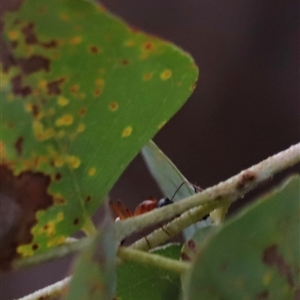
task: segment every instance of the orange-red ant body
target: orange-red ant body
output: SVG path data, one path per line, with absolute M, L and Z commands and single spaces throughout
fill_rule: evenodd
M 183 182 L 177 189 L 171 199 L 170 199 L 166 197 L 159 200 L 155 198 L 150 198 L 140 203 L 135 209 L 133 213 L 120 201 L 118 201 L 115 203 L 110 203 L 114 211 L 117 213 L 118 217 L 116 221 L 120 220 L 124 220 L 130 217 L 141 215 L 145 213 L 153 210 L 173 203 L 173 200 L 175 196 L 179 190 L 185 182 Z

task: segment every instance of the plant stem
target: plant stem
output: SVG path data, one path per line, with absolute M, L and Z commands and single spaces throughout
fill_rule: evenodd
M 69 284 L 71 277 L 68 277 L 64 279 L 46 287 L 26 296 L 18 299 L 19 300 L 41 300 L 39 299 L 48 300 L 53 299 L 58 297 L 61 296 L 64 290 Z
M 82 227 L 82 229 L 85 233 L 86 235 L 90 237 L 91 236 L 96 236 L 97 232 L 97 230 L 90 216 L 87 215 L 85 218 L 85 222 Z
M 147 251 L 158 246 L 162 244 L 168 240 L 172 237 L 180 233 L 185 228 L 201 220 L 204 216 L 208 214 L 215 209 L 223 206 L 227 204 L 229 200 L 224 200 L 219 202 L 201 206 L 199 207 L 193 208 L 184 213 L 167 224 L 151 233 L 146 237 L 140 239 L 130 246 L 131 248 L 140 250 Z
M 139 250 L 133 249 L 129 247 L 119 247 L 118 251 L 117 252 L 118 257 L 125 261 L 137 262 L 140 263 L 158 267 L 167 270 L 180 274 L 182 274 L 188 270 L 189 270 L 190 266 L 190 264 L 188 263 L 164 257 L 161 256 L 156 254 L 144 252 Z
M 217 202 L 225 198 L 229 199 L 233 202 L 255 187 L 259 184 L 272 177 L 277 173 L 299 162 L 300 160 L 300 143 L 299 143 L 257 164 L 247 169 L 225 181 L 192 196 L 168 206 L 166 206 L 139 216 L 133 217 L 116 223 L 116 235 L 119 241 L 123 240 L 127 236 L 135 231 L 139 231 L 151 225 L 173 218 L 194 207 L 209 203 Z

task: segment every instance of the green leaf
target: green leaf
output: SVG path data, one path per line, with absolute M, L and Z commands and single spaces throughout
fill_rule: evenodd
M 300 180 L 298 175 L 286 181 L 281 188 L 274 191 L 253 204 L 232 220 L 222 226 L 206 245 L 199 254 L 191 271 L 185 279 L 185 299 L 198 299 L 200 294 L 202 299 L 228 299 L 232 300 L 249 299 L 298 299 L 300 291 L 299 286 L 300 281 L 299 274 L 299 217 L 300 203 L 299 198 Z
M 25 0 L 17 11 L 6 13 L 3 18 L 5 47 L 9 58 L 2 65 L 1 107 L 2 111 L 1 128 L 2 137 L 0 145 L 3 164 L 16 176 L 40 176 L 44 178 L 43 190 L 53 201 L 40 206 L 31 203 L 30 214 L 33 214 L 34 222 L 21 222 L 17 219 L 15 224 L 22 224 L 19 232 L 26 231 L 33 235 L 31 242 L 17 249 L 23 255 L 32 255 L 64 242 L 65 238 L 82 228 L 87 229 L 90 216 L 97 208 L 127 165 L 141 149 L 184 103 L 193 90 L 198 73 L 192 58 L 177 47 L 162 40 L 131 28 L 97 4 L 79 0 Z M 23 211 L 25 205 L 18 203 Z
M 136 263 L 128 262 L 119 266 L 117 270 L 117 299 L 128 300 L 142 299 L 144 300 L 177 299 L 180 292 L 180 279 L 179 275 L 172 272 L 150 266 L 147 266 Z M 178 260 L 180 256 L 180 252 L 181 246 L 178 244 L 168 244 L 170 245 L 155 249 L 153 253 L 166 257 Z
M 151 174 L 156 181 L 162 191 L 167 197 L 171 199 L 173 197 L 174 193 L 183 182 L 186 183 L 177 191 L 175 196 L 173 200 L 176 201 L 191 196 L 195 194 L 195 189 L 173 163 L 159 148 L 152 140 L 143 147 L 142 152 L 143 157 Z M 187 238 L 191 237 L 196 230 L 197 226 L 194 225 L 184 230 L 185 237 Z
M 113 234 L 113 226 L 112 228 L 108 208 L 107 210 L 107 216 L 103 219 L 99 228 L 99 232 L 87 249 L 85 249 L 76 262 L 68 293 L 66 299 L 69 300 L 84 300 L 113 299 L 115 293 L 116 277 L 115 262 L 116 256 L 116 252 Z

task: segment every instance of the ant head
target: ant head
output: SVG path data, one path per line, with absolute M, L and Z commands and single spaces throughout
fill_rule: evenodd
M 157 208 L 159 208 L 173 203 L 173 201 L 166 197 L 161 199 L 157 202 Z

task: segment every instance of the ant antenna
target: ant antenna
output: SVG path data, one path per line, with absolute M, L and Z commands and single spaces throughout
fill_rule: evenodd
M 183 184 L 187 183 L 185 182 L 186 181 L 182 182 L 178 188 L 176 190 L 171 199 L 170 201 L 170 199 L 166 197 L 159 200 L 157 204 L 157 208 L 165 206 L 170 204 L 174 202 L 172 201 L 177 193 L 183 185 Z
M 185 183 L 185 182 L 184 180 L 176 190 L 171 199 L 169 200 L 172 201 L 173 200 L 177 193 L 180 189 Z

